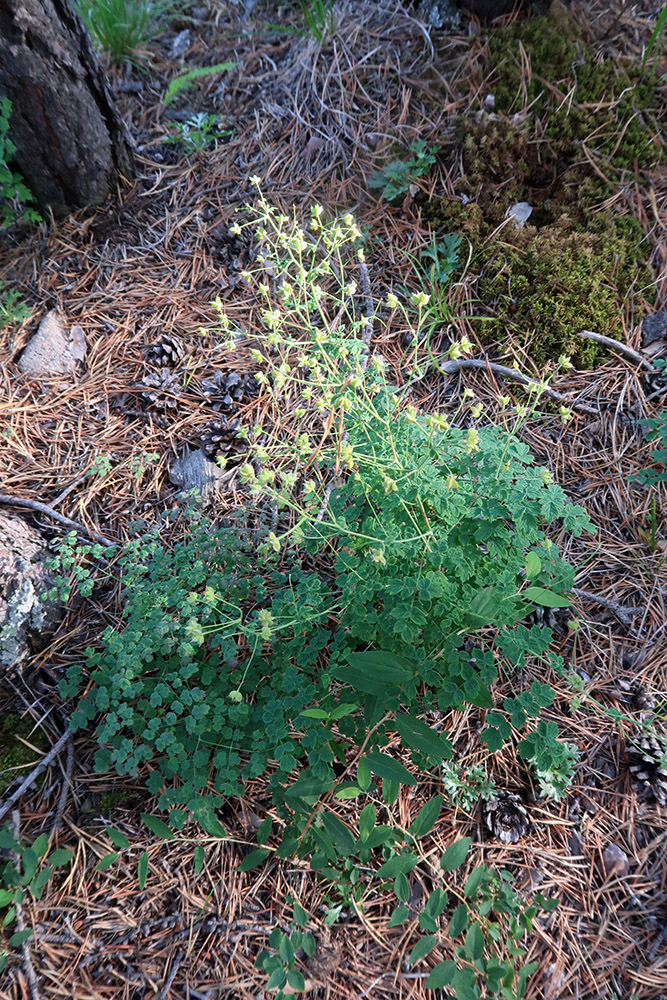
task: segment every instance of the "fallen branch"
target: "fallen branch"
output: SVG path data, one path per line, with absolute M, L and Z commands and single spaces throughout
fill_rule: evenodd
M 519 371 L 486 359 L 457 359 L 436 363 L 437 370 L 446 375 L 456 374 L 460 370 L 471 369 L 489 371 L 498 376 L 518 382 L 523 385 L 532 385 L 539 388 L 542 384 Z M 598 416 L 600 412 L 598 408 L 575 401 L 571 401 L 564 395 L 550 388 L 543 388 L 542 393 L 557 402 L 587 414 Z
M 71 779 L 74 763 L 74 750 L 72 733 L 68 730 L 67 753 L 65 767 L 63 771 L 63 780 L 62 787 L 55 813 L 54 818 L 49 834 L 49 842 L 58 830 L 60 826 L 66 805 L 71 784 Z
M 616 351 L 622 355 L 640 365 L 649 371 L 654 372 L 654 366 L 644 357 L 636 351 L 628 346 L 614 339 L 592 331 L 583 330 L 578 333 L 579 337 L 597 342 L 611 349 Z
M 602 606 L 613 612 L 619 621 L 625 625 L 632 625 L 633 617 L 641 613 L 642 609 L 634 607 L 625 607 L 616 602 L 593 593 L 581 590 L 577 588 L 573 588 L 573 593 L 578 597 L 589 600 Z
M 64 526 L 86 536 L 107 547 L 117 545 L 118 543 L 79 523 L 63 515 L 51 507 L 38 501 L 8 495 L 0 494 L 0 504 L 22 507 L 30 509 L 50 517 Z

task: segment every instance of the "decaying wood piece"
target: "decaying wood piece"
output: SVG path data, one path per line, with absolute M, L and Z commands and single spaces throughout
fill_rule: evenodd
M 10 137 L 17 147 L 14 161 L 40 208 L 50 209 L 57 218 L 84 206 L 101 204 L 115 187 L 120 175 L 130 178 L 133 167 L 132 142 L 118 110 L 114 97 L 84 25 L 69 0 L 0 0 L 0 92 L 11 99 Z
M 46 542 L 36 530 L 21 520 L 0 512 L 0 676 L 21 667 L 31 654 L 44 647 L 62 618 L 62 609 L 58 601 L 42 601 L 41 597 L 52 585 L 52 576 L 45 564 L 49 555 Z

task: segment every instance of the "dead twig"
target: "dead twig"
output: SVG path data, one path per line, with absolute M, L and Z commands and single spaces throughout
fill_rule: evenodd
M 22 507 L 30 509 L 48 516 L 64 526 L 88 537 L 107 547 L 116 545 L 118 543 L 95 531 L 61 514 L 49 506 L 38 501 L 8 495 L 0 494 L 0 504 Z
M 62 787 L 51 828 L 49 834 L 49 842 L 57 832 L 60 826 L 68 798 L 74 763 L 74 753 L 72 733 L 68 729 L 67 752 L 65 766 L 63 772 L 63 780 Z
M 503 378 L 510 379 L 524 385 L 533 385 L 537 387 L 541 385 L 537 380 L 533 379 L 519 371 L 486 359 L 475 359 L 461 360 L 457 359 L 436 363 L 436 367 L 442 374 L 449 375 L 457 373 L 459 370 L 472 369 L 488 371 Z M 569 401 L 566 396 L 550 388 L 543 388 L 543 394 L 559 403 L 588 414 L 598 416 L 600 412 L 598 408 L 575 401 Z
M 592 340 L 615 351 L 649 371 L 654 372 L 655 370 L 653 366 L 649 361 L 636 351 L 628 346 L 614 339 L 592 331 L 582 330 L 577 335 L 582 338 Z
M 642 608 L 628 607 L 624 607 L 616 602 L 593 593 L 575 588 L 573 588 L 573 593 L 578 597 L 589 600 L 602 606 L 613 612 L 616 617 L 623 625 L 632 625 L 633 617 L 642 612 Z
M 0 804 L 0 821 L 15 803 L 32 783 L 52 762 L 71 737 L 71 733 L 68 726 L 66 731 L 41 761 L 36 765 L 10 797 L 4 803 Z

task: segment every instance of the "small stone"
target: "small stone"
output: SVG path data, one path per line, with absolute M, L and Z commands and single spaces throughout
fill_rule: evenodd
M 80 326 L 73 326 L 68 332 L 61 314 L 55 309 L 49 311 L 43 318 L 36 333 L 27 344 L 17 362 L 19 370 L 24 373 L 39 374 L 75 374 L 76 362 L 84 357 L 86 348 L 84 335 Z
M 641 327 L 641 345 L 643 349 L 655 341 L 664 340 L 667 336 L 667 309 L 663 309 L 651 315 L 644 317 Z
M 188 494 L 193 490 L 197 490 L 205 500 L 211 499 L 222 489 L 231 482 L 234 475 L 234 470 L 224 471 L 208 459 L 202 449 L 187 453 L 181 458 L 173 462 L 168 473 L 170 481 L 175 485 L 181 488 L 181 493 Z
M 629 871 L 629 862 L 628 857 L 622 849 L 616 845 L 611 844 L 605 849 L 602 856 L 603 873 L 608 879 L 625 877 Z

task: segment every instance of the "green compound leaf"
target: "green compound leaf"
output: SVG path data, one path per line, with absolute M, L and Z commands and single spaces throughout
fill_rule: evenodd
M 471 837 L 464 837 L 451 845 L 447 848 L 441 859 L 440 864 L 441 869 L 447 872 L 452 871 L 461 866 L 465 860 L 471 844 Z
M 552 608 L 565 608 L 571 606 L 571 602 L 566 598 L 550 590 L 535 586 L 531 586 L 521 593 L 521 597 L 539 605 Z
M 238 871 L 241 872 L 248 872 L 261 865 L 271 851 L 265 848 L 260 848 L 250 852 L 250 853 L 239 866 Z
M 163 105 L 166 107 L 184 90 L 194 85 L 196 81 L 205 77 L 234 69 L 237 63 L 233 62 L 227 62 L 207 67 L 198 67 L 187 70 L 179 75 L 171 81 L 163 99 Z
M 149 860 L 148 851 L 144 851 L 139 859 L 137 867 L 137 877 L 140 890 L 144 890 L 147 878 Z
M 450 959 L 438 963 L 432 970 L 425 984 L 427 989 L 439 989 L 451 983 L 453 977 L 457 969 L 456 962 Z
M 430 953 L 437 943 L 437 935 L 433 934 L 421 939 L 412 949 L 408 958 L 409 965 L 412 965 Z
M 371 772 L 378 777 L 394 782 L 416 786 L 419 782 L 402 764 L 391 757 L 378 751 L 373 751 L 363 758 Z
M 147 814 L 141 813 L 140 817 L 148 829 L 157 836 L 163 839 L 170 840 L 174 839 L 174 832 L 162 820 L 157 817 Z
M 428 801 L 420 810 L 417 816 L 409 828 L 409 832 L 416 837 L 422 837 L 434 827 L 437 821 L 441 811 L 443 800 L 443 795 L 436 795 Z

